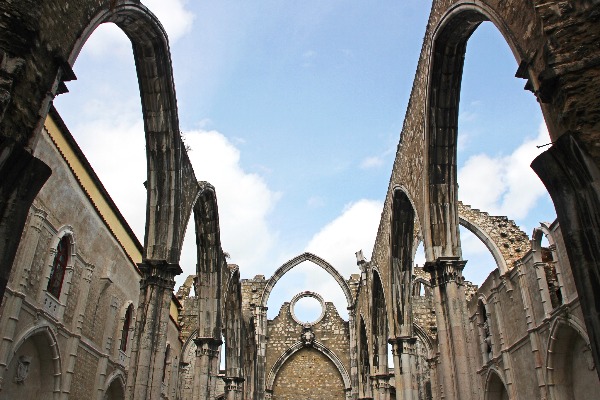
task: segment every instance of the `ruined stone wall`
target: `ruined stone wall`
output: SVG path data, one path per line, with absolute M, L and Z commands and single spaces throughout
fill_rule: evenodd
M 277 400 L 331 399 L 332 400 L 346 400 L 343 382 L 341 377 L 335 365 L 322 353 L 312 348 L 304 348 L 295 353 L 282 367 L 274 383 L 272 399 Z
M 312 330 L 315 340 L 320 342 L 340 359 L 346 371 L 350 371 L 350 342 L 348 322 L 343 320 L 339 315 L 333 303 L 325 302 L 326 308 L 323 318 L 312 326 Z M 276 362 L 285 351 L 301 340 L 301 335 L 303 331 L 303 326 L 295 321 L 292 317 L 290 310 L 290 303 L 287 302 L 282 305 L 279 313 L 273 320 L 269 320 L 268 327 L 267 356 L 265 369 L 269 374 Z M 331 363 L 331 367 L 337 370 L 336 366 Z
M 548 374 L 555 368 L 562 368 L 549 359 L 555 351 L 551 347 L 551 340 L 561 341 L 560 335 L 552 329 L 562 324 L 583 327 L 583 314 L 577 297 L 569 297 L 567 293 L 576 293 L 571 280 L 561 287 L 564 300 L 562 304 L 549 305 L 549 291 L 543 264 L 535 261 L 533 250 L 529 250 L 515 265 L 513 269 L 502 277 L 497 268 L 488 277 L 468 303 L 471 327 L 476 365 L 471 366 L 473 375 L 478 377 L 477 385 L 484 391 L 487 386 L 488 371 L 493 370 L 497 372 L 504 383 L 508 394 L 528 398 L 546 398 L 553 384 L 553 378 Z M 554 266 L 568 276 L 571 268 L 563 255 L 557 256 L 565 248 L 560 244 L 556 247 L 562 249 L 555 253 L 559 261 Z M 587 350 L 571 349 L 571 357 L 585 363 L 590 357 L 589 346 Z M 594 372 L 586 376 L 585 387 L 594 387 L 600 390 L 600 386 Z M 558 224 L 554 222 L 551 229 L 552 238 L 561 244 L 562 238 Z M 486 328 L 490 329 L 488 334 L 484 328 L 482 316 L 482 302 L 487 314 Z M 487 355 L 481 344 L 487 339 L 491 344 L 491 353 Z M 588 338 L 583 330 L 580 337 Z M 568 397 L 573 398 L 573 391 Z

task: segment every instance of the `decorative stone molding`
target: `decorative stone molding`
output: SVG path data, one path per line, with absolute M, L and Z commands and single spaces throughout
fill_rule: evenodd
M 440 286 L 444 286 L 453 281 L 459 285 L 464 285 L 464 279 L 462 272 L 467 261 L 459 259 L 458 257 L 441 257 L 432 262 L 427 262 L 424 267 L 425 271 L 431 274 L 430 282 L 433 287 Z
M 173 290 L 175 282 L 174 277 L 182 273 L 181 267 L 177 264 L 169 263 L 163 260 L 146 260 L 143 262 L 138 264 L 138 267 L 142 273 L 143 277 L 140 284 L 140 288 L 142 289 L 149 285 L 156 285 L 169 290 Z
M 388 343 L 392 344 L 392 354 L 395 356 L 400 356 L 401 354 L 405 354 L 414 355 L 415 351 L 414 347 L 417 340 L 417 337 L 408 336 L 410 337 L 400 337 L 392 338 L 388 339 Z
M 316 255 L 306 252 L 290 260 L 277 269 L 277 270 L 268 281 L 263 292 L 261 304 L 265 308 L 267 305 L 269 296 L 272 290 L 278 281 L 284 275 L 299 264 L 305 261 L 310 261 L 319 266 L 329 273 L 336 281 L 340 286 L 346 298 L 348 307 L 352 306 L 353 302 L 353 298 L 349 287 L 346 281 L 337 270 L 326 261 Z
M 325 314 L 325 303 L 322 297 L 318 293 L 310 291 L 305 291 L 295 295 L 292 299 L 290 303 L 290 311 L 291 315 L 295 322 L 305 327 L 309 327 L 321 321 Z M 309 322 L 301 321 L 296 315 L 294 311 L 294 307 L 297 302 L 301 299 L 307 297 L 313 298 L 319 302 L 321 307 L 321 311 L 320 315 L 316 320 Z

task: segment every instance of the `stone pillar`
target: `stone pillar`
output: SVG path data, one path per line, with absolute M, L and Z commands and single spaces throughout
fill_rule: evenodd
M 17 263 L 13 272 L 16 276 L 15 282 L 19 285 L 16 291 L 9 291 L 8 301 L 4 306 L 3 312 L 0 316 L 0 336 L 2 340 L 0 343 L 0 392 L 2 389 L 3 376 L 7 368 L 8 359 L 12 349 L 16 328 L 19 321 L 21 309 L 25 296 L 29 274 L 39 240 L 41 230 L 47 213 L 42 210 L 34 209 L 34 214 L 30 221 L 30 225 L 25 238 L 25 244 L 23 252 L 23 258 L 21 262 Z
M 419 396 L 416 378 L 416 358 L 415 349 L 416 337 L 396 337 L 398 338 L 389 339 L 389 343 L 392 344 L 392 352 L 394 360 L 394 370 L 396 393 L 397 399 L 410 400 L 418 400 Z
M 435 356 L 426 360 L 428 365 L 429 370 L 429 374 L 431 393 L 431 398 L 435 399 L 439 399 L 444 398 L 440 392 L 439 388 L 438 371 L 438 367 L 439 357 Z
M 61 399 L 66 400 L 69 398 L 72 380 L 75 370 L 77 355 L 83 328 L 83 323 L 88 300 L 88 295 L 90 287 L 94 265 L 90 264 L 86 264 L 82 273 L 82 281 L 79 285 L 80 291 L 74 312 L 75 325 L 73 330 L 75 335 L 69 338 L 67 349 L 67 367 L 63 382 L 63 391 L 61 395 Z
M 371 384 L 372 388 L 373 400 L 390 400 L 389 380 L 390 376 L 389 374 L 377 374 L 371 376 Z
M 106 378 L 108 371 L 108 362 L 111 354 L 113 341 L 113 335 L 115 331 L 115 324 L 118 319 L 118 313 L 119 303 L 116 297 L 112 296 L 109 311 L 104 328 L 104 332 L 102 340 L 103 345 L 102 354 L 100 357 L 97 368 L 96 377 L 96 396 L 98 400 L 103 400 L 105 395 L 104 391 L 106 383 Z M 102 290 L 106 290 L 107 286 L 106 287 Z
M 225 400 L 243 400 L 244 384 L 244 379 L 240 377 L 226 377 L 222 379 L 225 381 Z
M 450 400 L 469 400 L 474 399 L 473 387 L 470 375 L 470 366 L 471 362 L 468 351 L 470 338 L 468 334 L 468 320 L 462 270 L 467 262 L 456 257 L 441 257 L 436 260 L 425 264 L 424 270 L 431 274 L 431 283 L 433 288 L 438 334 L 440 365 L 440 376 L 444 390 L 444 398 Z
M 357 327 L 356 326 L 355 314 L 355 310 L 352 306 L 348 308 L 349 316 L 349 322 L 350 348 L 349 347 L 350 354 L 350 373 L 351 387 L 350 398 L 355 400 L 358 396 L 359 379 L 358 362 L 358 344 L 356 336 Z
M 536 378 L 539 390 L 539 395 L 541 400 L 547 400 L 547 389 L 545 381 L 544 351 L 540 351 L 541 345 L 539 335 L 537 330 L 535 330 L 536 324 L 534 320 L 532 298 L 525 274 L 524 270 L 524 264 L 519 261 L 515 263 L 515 267 L 518 273 L 519 281 L 526 319 L 528 333 L 536 374 Z M 539 274 L 537 270 L 535 274 Z
M 195 375 L 193 390 L 193 399 L 202 400 L 214 399 L 219 370 L 220 359 L 219 355 L 219 351 L 222 341 L 214 338 L 198 338 L 193 340 L 196 345 Z
M 510 398 L 518 398 L 513 384 L 512 367 L 512 359 L 508 347 L 505 342 L 504 335 L 505 330 L 502 306 L 499 299 L 499 290 L 502 285 L 506 286 L 509 279 L 505 274 L 502 284 L 496 286 L 492 291 L 491 302 L 491 306 L 493 309 L 491 315 L 497 325 L 498 339 L 499 337 L 497 349 L 492 348 L 492 353 L 495 358 L 499 352 L 501 357 L 504 371 L 505 382 L 506 388 Z
M 169 320 L 171 298 L 175 284 L 174 277 L 182 272 L 178 264 L 171 264 L 165 261 L 148 260 L 138 265 L 142 275 L 140 290 L 139 304 L 136 315 L 136 325 L 132 342 L 128 377 L 125 398 L 129 400 L 160 400 L 167 333 L 167 327 Z
M 257 355 L 257 392 L 257 400 L 265 400 L 266 398 L 265 394 L 266 386 L 266 375 L 265 364 L 266 366 L 267 326 L 268 322 L 267 317 L 267 307 L 260 306 L 256 306 L 255 311 L 255 320 Z

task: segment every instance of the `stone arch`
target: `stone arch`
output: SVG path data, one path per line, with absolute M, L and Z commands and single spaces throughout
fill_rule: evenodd
M 519 63 L 522 58 L 522 52 L 507 25 L 492 9 L 481 2 L 460 1 L 447 10 L 435 27 L 431 41 L 430 64 L 427 94 L 425 139 L 426 159 L 426 213 L 425 248 L 428 261 L 442 257 L 461 257 L 459 233 L 458 194 L 456 162 L 457 144 L 458 111 L 463 64 L 467 41 L 476 28 L 484 21 L 492 21 L 504 37 Z
M 24 385 L 15 384 L 13 379 L 5 379 L 6 384 L 0 393 L 0 399 L 25 398 L 33 398 L 37 397 L 57 399 L 61 391 L 61 385 L 62 369 L 60 351 L 55 333 L 47 323 L 41 323 L 30 327 L 17 337 L 8 356 L 7 363 L 7 374 L 17 375 L 18 364 L 27 364 L 27 370 L 23 378 Z M 40 390 L 25 394 L 20 390 L 25 384 L 27 379 L 35 379 L 33 386 Z M 28 376 L 29 372 L 36 375 Z
M 432 287 L 430 282 L 425 279 L 421 277 L 419 277 L 414 280 L 412 284 L 412 296 L 420 296 L 421 290 L 423 287 L 424 289 L 424 295 L 425 297 L 431 295 Z
M 334 278 L 341 288 L 346 298 L 348 307 L 352 306 L 353 298 L 350 289 L 346 281 L 337 270 L 326 261 L 319 257 L 309 252 L 306 252 L 288 261 L 276 270 L 272 277 L 268 281 L 262 294 L 261 299 L 261 306 L 266 307 L 271 292 L 278 281 L 280 279 L 289 271 L 304 261 L 309 261 L 324 269 L 327 272 Z
M 575 317 L 571 316 L 567 318 L 558 318 L 553 321 L 550 332 L 547 351 L 546 366 L 546 381 L 549 389 L 550 399 L 555 400 L 563 400 L 575 398 L 594 398 L 600 390 L 600 383 L 597 378 L 596 367 L 594 362 L 588 337 L 581 323 Z
M 193 385 L 196 374 L 195 370 L 196 352 L 197 346 L 194 341 L 197 337 L 198 333 L 198 329 L 195 329 L 188 337 L 182 347 L 180 359 L 180 362 L 178 378 L 179 398 L 186 399 L 193 398 Z
M 367 328 L 362 313 L 359 319 L 358 356 L 359 369 L 358 373 L 359 377 L 359 392 L 362 397 L 369 397 L 371 390 L 371 386 L 369 381 L 371 373 L 369 357 L 369 348 Z
M 139 85 L 146 139 L 147 175 L 147 199 L 146 226 L 143 259 L 148 260 L 162 260 L 174 264 L 178 263 L 185 230 L 192 211 L 192 201 L 198 190 L 193 170 L 180 135 L 177 104 L 170 52 L 167 34 L 156 16 L 141 3 L 134 1 L 125 1 L 108 8 L 102 9 L 93 16 L 70 50 L 67 63 L 73 65 L 83 46 L 95 29 L 102 23 L 115 23 L 131 40 Z M 63 73 L 58 76 L 54 86 L 58 88 L 58 82 L 64 79 Z
M 407 337 L 412 335 L 412 305 L 411 300 L 414 263 L 413 262 L 413 247 L 415 240 L 415 233 L 419 225 L 413 201 L 402 187 L 396 187 L 392 196 L 391 228 L 390 243 L 391 287 L 392 301 L 391 305 L 393 333 L 394 337 L 403 336 Z
M 429 399 L 436 398 L 434 392 L 437 385 L 436 379 L 437 369 L 437 365 L 435 361 L 437 351 L 435 343 L 425 329 L 417 323 L 413 323 L 413 329 L 416 340 L 414 345 L 415 363 L 413 372 L 416 376 L 416 382 L 419 398 Z
M 222 311 L 223 269 L 225 265 L 225 258 L 221 247 L 218 208 L 216 192 L 213 186 L 206 182 L 200 182 L 200 189 L 193 207 L 196 237 L 197 257 L 197 289 L 199 321 L 199 326 L 203 329 L 198 334 L 198 338 L 211 338 L 220 341 L 222 324 Z
M 459 215 L 459 224 L 466 228 L 476 236 L 488 249 L 492 255 L 500 272 L 501 275 L 505 274 L 509 269 L 506 262 L 494 240 L 483 230 L 478 226 L 474 223 L 463 217 Z
M 125 397 L 125 385 L 126 379 L 122 371 L 115 369 L 106 379 L 107 384 L 106 384 L 104 392 L 105 393 L 104 398 L 106 400 L 123 400 Z
M 509 400 L 508 392 L 505 384 L 499 372 L 494 368 L 489 368 L 486 381 L 485 400 Z
M 429 359 L 433 358 L 435 355 L 435 347 L 434 342 L 430 336 L 423 327 L 416 323 L 413 323 L 413 329 L 417 338 L 424 344 L 427 350 L 427 355 Z
M 288 348 L 278 359 L 274 364 L 269 373 L 266 384 L 266 391 L 272 391 L 276 377 L 282 367 L 295 353 L 304 348 L 307 347 L 302 341 L 298 341 Z M 348 393 L 351 389 L 351 382 L 349 374 L 341 361 L 333 352 L 322 343 L 316 340 L 312 341 L 312 348 L 322 353 L 335 365 L 342 378 L 345 389 Z
M 569 300 L 564 298 L 565 294 L 563 280 L 563 273 L 561 265 L 558 261 L 558 255 L 556 252 L 556 243 L 552 232 L 548 223 L 541 223 L 539 227 L 534 228 L 531 241 L 532 254 L 535 265 L 540 267 L 535 269 L 540 287 L 545 312 L 548 317 L 553 309 L 568 301 Z M 549 244 L 549 248 L 543 248 L 541 243 L 544 236 L 548 239 Z
M 230 273 L 226 288 L 223 314 L 224 318 L 225 358 L 225 376 L 228 378 L 243 378 L 244 374 L 244 366 L 243 349 L 245 349 L 244 342 L 245 337 L 243 329 L 242 306 L 242 298 L 240 278 L 240 273 L 237 265 L 229 265 Z
M 371 336 L 372 340 L 371 347 L 372 365 L 376 372 L 380 374 L 386 372 L 388 368 L 388 339 L 390 330 L 387 311 L 387 305 L 385 293 L 379 272 L 374 268 L 372 272 L 371 293 Z

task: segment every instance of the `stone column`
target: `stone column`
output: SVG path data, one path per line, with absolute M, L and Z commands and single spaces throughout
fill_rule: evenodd
M 244 379 L 240 377 L 226 377 L 222 379 L 225 381 L 225 400 L 243 400 L 243 396 L 244 384 L 243 386 Z
M 79 286 L 80 291 L 74 312 L 75 323 L 74 330 L 75 335 L 69 338 L 67 349 L 67 367 L 63 382 L 63 391 L 61 395 L 61 399 L 66 400 L 69 398 L 72 380 L 74 373 L 78 350 L 83 328 L 83 323 L 88 300 L 88 295 L 90 287 L 94 265 L 90 264 L 86 264 L 82 273 L 82 281 Z
M 140 290 L 139 304 L 136 315 L 136 325 L 132 342 L 128 377 L 125 398 L 129 400 L 160 400 L 167 332 L 167 327 L 169 320 L 171 298 L 175 283 L 174 277 L 182 272 L 178 264 L 171 264 L 165 261 L 148 260 L 138 265 L 142 275 Z
M 440 392 L 439 387 L 438 374 L 437 367 L 439 359 L 438 355 L 433 357 L 426 360 L 429 370 L 429 375 L 431 391 L 431 398 L 436 399 L 444 398 Z
M 349 321 L 350 349 L 349 347 L 350 355 L 350 371 L 351 389 L 350 398 L 355 399 L 358 397 L 359 378 L 358 375 L 359 374 L 358 367 L 358 344 L 356 336 L 355 314 L 355 310 L 352 306 L 348 308 L 349 316 Z
M 438 330 L 438 334 L 440 365 L 440 376 L 444 390 L 444 398 L 450 400 L 469 400 L 474 399 L 473 387 L 470 375 L 470 360 L 468 350 L 470 338 L 468 334 L 468 320 L 462 270 L 467 262 L 456 257 L 441 257 L 436 260 L 425 264 L 424 270 L 431 274 L 431 282 L 434 293 L 434 300 Z
M 212 338 L 198 338 L 193 340 L 197 347 L 196 350 L 195 370 L 196 375 L 194 380 L 193 393 L 193 399 L 202 400 L 214 399 L 219 370 L 220 356 L 219 348 L 223 341 Z
M 536 329 L 536 321 L 534 320 L 533 309 L 533 303 L 532 298 L 525 274 L 524 270 L 524 264 L 519 261 L 515 263 L 515 267 L 518 273 L 519 281 L 526 319 L 528 334 L 536 372 L 536 378 L 539 390 L 539 395 L 541 400 L 547 400 L 547 389 L 545 381 L 545 375 L 544 356 L 543 351 L 540 351 L 541 345 L 539 335 Z M 536 270 L 537 268 L 537 263 L 534 263 Z
M 21 308 L 25 297 L 29 274 L 39 240 L 41 230 L 47 213 L 40 209 L 34 208 L 34 213 L 30 221 L 30 225 L 25 238 L 25 244 L 23 252 L 23 259 L 15 265 L 14 273 L 16 277 L 15 281 L 18 286 L 15 291 L 8 289 L 11 296 L 7 296 L 8 300 L 4 307 L 0 320 L 0 336 L 2 340 L 0 343 L 0 392 L 2 389 L 3 376 L 7 368 L 8 359 L 11 352 L 17 325 L 19 321 Z
M 416 380 L 416 358 L 415 349 L 416 337 L 396 337 L 398 338 L 389 339 L 389 343 L 392 344 L 392 352 L 394 360 L 394 371 L 396 392 L 396 396 L 404 400 L 418 400 L 418 388 Z
M 494 287 L 491 298 L 492 315 L 497 326 L 498 338 L 498 344 L 497 349 L 492 348 L 492 353 L 494 357 L 497 357 L 498 350 L 499 351 L 503 366 L 504 371 L 505 383 L 507 391 L 511 398 L 518 398 L 513 384 L 512 367 L 512 359 L 508 347 L 505 343 L 504 336 L 504 315 L 499 297 L 500 286 L 505 285 L 509 280 L 508 276 L 506 276 L 502 279 L 503 283 Z
M 371 382 L 373 398 L 375 400 L 390 400 L 389 382 L 390 374 L 377 374 L 371 376 Z
M 256 331 L 257 361 L 257 393 L 258 395 L 257 400 L 265 400 L 266 380 L 266 372 L 265 367 L 266 363 L 267 329 L 267 307 L 260 306 L 256 306 L 255 311 L 255 319 L 256 323 L 255 327 Z
M 109 311 L 104 328 L 104 332 L 102 342 L 104 347 L 102 349 L 103 353 L 100 357 L 97 368 L 96 377 L 96 396 L 98 400 L 103 400 L 105 395 L 104 390 L 105 390 L 106 378 L 108 371 L 108 364 L 112 349 L 113 339 L 112 335 L 114 334 L 115 328 L 115 324 L 118 319 L 118 314 L 119 300 L 114 296 L 112 296 Z M 107 286 L 102 290 L 106 290 Z

